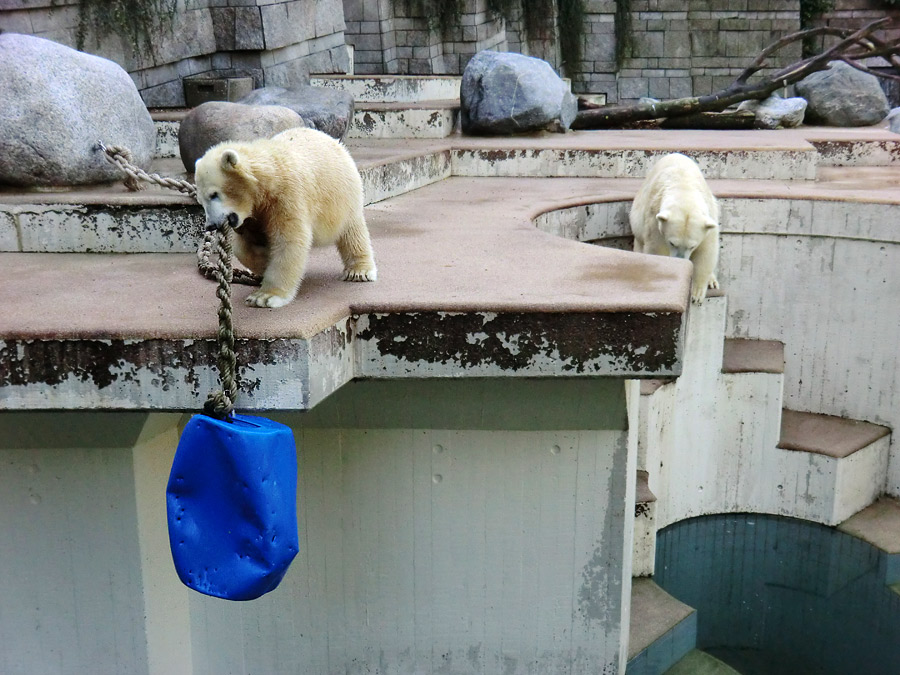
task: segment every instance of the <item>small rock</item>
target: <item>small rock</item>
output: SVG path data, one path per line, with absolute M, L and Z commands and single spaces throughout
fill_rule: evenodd
M 807 100 L 806 123 L 846 127 L 859 126 L 870 126 L 883 120 L 890 110 L 890 106 L 877 78 L 870 74 L 862 72 L 841 61 L 833 61 L 827 70 L 811 74 L 796 84 L 795 89 L 798 94 Z
M 577 114 L 577 100 L 563 81 L 546 61 L 514 53 L 487 51 L 478 52 L 469 62 L 463 74 L 461 86 L 461 124 L 463 132 L 474 134 L 507 134 L 531 132 L 544 129 L 567 130 Z
M 269 138 L 282 131 L 292 128 L 305 126 L 301 117 L 294 111 L 281 106 L 256 106 L 226 102 L 216 101 L 205 103 L 193 109 L 183 120 L 179 129 L 179 148 L 182 160 L 187 171 L 193 172 L 196 161 L 211 147 L 221 142 L 230 141 L 249 141 L 261 138 Z
M 1 33 L 0 38 L 0 90 L 2 97 L 0 108 L 0 183 L 26 187 L 77 185 L 121 180 L 125 175 L 95 149 L 97 142 L 128 147 L 137 165 L 147 167 L 153 155 L 156 139 L 155 126 L 131 78 L 125 70 L 112 61 L 78 51 L 43 38 L 13 33 Z
M 793 128 L 802 125 L 808 104 L 805 99 L 798 97 L 784 99 L 777 95 L 773 95 L 761 101 L 751 100 L 742 102 L 738 109 L 750 111 L 755 114 L 755 128 L 762 129 L 770 129 Z
M 287 89 L 280 87 L 266 87 L 255 90 L 238 102 L 246 104 L 260 106 L 274 105 L 287 107 L 295 111 L 305 122 L 307 127 L 314 128 L 338 139 L 343 139 L 352 121 L 355 107 L 352 95 L 347 92 L 332 88 L 307 86 L 303 86 L 293 89 Z
M 887 119 L 889 123 L 889 130 L 895 133 L 900 133 L 900 107 L 892 109 L 888 115 Z

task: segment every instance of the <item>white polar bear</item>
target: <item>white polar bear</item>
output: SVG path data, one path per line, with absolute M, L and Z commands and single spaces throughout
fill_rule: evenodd
M 707 287 L 718 288 L 718 282 L 715 274 L 719 255 L 719 207 L 696 162 L 681 153 L 672 153 L 661 158 L 652 168 L 634 199 L 630 213 L 630 223 L 634 238 L 634 251 L 690 259 L 694 266 L 691 294 L 693 302 L 700 303 L 706 298 Z
M 336 244 L 344 264 L 344 279 L 351 281 L 375 281 L 377 273 L 368 230 L 364 219 L 362 182 L 357 167 L 347 150 L 337 141 L 326 134 L 310 128 L 294 128 L 267 139 L 246 142 L 226 142 L 212 147 L 196 162 L 195 173 L 198 200 L 205 210 L 208 230 L 229 226 L 234 228 L 233 244 L 236 257 L 253 272 L 262 276 L 262 286 L 247 297 L 246 302 L 250 306 L 277 308 L 288 304 L 295 296 L 302 280 L 311 246 Z

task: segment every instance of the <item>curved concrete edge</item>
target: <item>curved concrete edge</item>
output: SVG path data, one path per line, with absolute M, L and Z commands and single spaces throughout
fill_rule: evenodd
M 349 317 L 307 339 L 237 339 L 236 350 L 240 385 L 239 410 L 309 410 L 352 379 L 523 377 L 633 377 L 676 376 L 680 373 L 684 315 L 677 313 L 484 313 L 415 312 L 392 314 L 368 314 Z M 198 410 L 218 384 L 216 340 L 160 338 L 156 339 L 0 339 L 0 410 Z

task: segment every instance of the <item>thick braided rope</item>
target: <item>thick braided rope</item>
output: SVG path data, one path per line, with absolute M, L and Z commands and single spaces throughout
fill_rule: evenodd
M 98 141 L 97 148 L 104 153 L 107 160 L 121 169 L 129 177 L 124 180 L 125 187 L 132 191 L 143 189 L 138 181 L 141 180 L 154 183 L 162 187 L 179 191 L 196 200 L 196 189 L 194 185 L 186 180 L 163 177 L 157 174 L 149 174 L 134 164 L 131 153 L 127 148 L 120 146 L 108 146 Z M 211 259 L 216 236 L 214 232 L 206 231 L 198 248 L 197 255 L 198 271 L 207 279 L 216 280 L 216 267 Z M 261 277 L 241 268 L 234 270 L 233 277 L 233 282 L 245 285 L 257 286 L 261 284 Z
M 219 324 L 217 334 L 218 355 L 217 360 L 222 389 L 211 393 L 204 405 L 204 414 L 225 420 L 233 411 L 238 391 L 236 356 L 234 349 L 235 339 L 233 328 L 233 308 L 231 296 L 231 285 L 233 278 L 231 239 L 227 231 L 221 229 L 214 232 L 207 231 L 198 253 L 198 267 L 205 277 L 215 279 L 218 284 L 217 293 L 220 303 L 218 312 Z M 124 183 L 129 190 L 140 190 L 139 180 L 153 182 L 163 187 L 178 190 L 196 200 L 196 187 L 188 181 L 162 177 L 156 174 L 148 174 L 134 164 L 129 149 L 118 146 L 106 146 L 100 141 L 97 148 L 102 151 L 107 160 L 116 165 L 130 177 Z M 209 260 L 214 243 L 217 256 L 215 266 Z
M 137 181 L 142 180 L 148 182 L 152 182 L 164 187 L 182 192 L 192 198 L 196 199 L 196 189 L 193 184 L 185 180 L 159 176 L 158 174 L 149 174 L 134 164 L 131 153 L 127 148 L 120 146 L 107 146 L 99 141 L 96 147 L 104 153 L 107 160 L 119 167 L 130 178 L 125 183 L 129 190 L 134 191 L 142 189 Z
M 231 284 L 233 272 L 231 262 L 232 257 L 231 240 L 226 231 L 218 230 L 216 238 L 216 251 L 217 255 L 216 276 L 218 286 L 216 294 L 220 301 L 218 313 L 219 325 L 217 334 L 218 356 L 217 360 L 222 389 L 211 393 L 204 405 L 204 414 L 224 419 L 233 412 L 238 390 L 236 366 L 235 341 L 232 313 Z

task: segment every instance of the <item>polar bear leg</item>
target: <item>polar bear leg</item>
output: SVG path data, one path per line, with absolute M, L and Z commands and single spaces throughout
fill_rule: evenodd
M 369 234 L 362 211 L 360 210 L 350 216 L 347 224 L 336 244 L 344 265 L 344 281 L 375 281 L 377 277 L 377 272 Z
M 715 273 L 718 260 L 718 251 L 719 245 L 718 232 L 714 231 L 707 235 L 690 257 L 694 267 L 691 290 L 692 301 L 696 303 L 702 303 L 706 296 L 707 288 L 718 288 L 718 283 Z
M 245 301 L 249 306 L 276 308 L 288 304 L 295 296 L 304 274 L 312 242 L 311 227 L 299 224 L 288 224 L 271 235 L 269 259 L 260 288 L 249 295 Z

